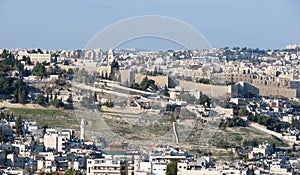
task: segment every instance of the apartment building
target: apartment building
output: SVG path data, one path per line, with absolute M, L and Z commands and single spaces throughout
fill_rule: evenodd
M 96 159 L 87 159 L 87 170 L 86 174 L 89 175 L 127 175 L 128 173 L 128 165 L 126 160 L 118 159 L 120 160 L 111 159 L 100 158 Z

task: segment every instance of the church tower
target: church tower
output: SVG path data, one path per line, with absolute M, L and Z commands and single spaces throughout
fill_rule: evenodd
M 108 53 L 107 61 L 108 65 L 111 65 L 114 59 L 113 52 L 111 48 Z

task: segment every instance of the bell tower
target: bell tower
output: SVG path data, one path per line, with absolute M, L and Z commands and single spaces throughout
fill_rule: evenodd
M 108 65 L 111 65 L 114 59 L 113 52 L 111 48 L 108 53 L 107 60 Z

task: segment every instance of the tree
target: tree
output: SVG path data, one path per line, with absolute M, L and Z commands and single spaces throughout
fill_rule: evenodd
M 114 107 L 114 103 L 111 101 L 105 101 L 107 102 L 103 103 L 103 105 L 109 107 L 109 108 L 113 108 Z
M 13 87 L 15 89 L 13 94 L 14 102 L 19 103 L 25 104 L 27 101 L 28 91 L 27 84 L 21 79 L 19 79 L 14 82 Z
M 114 59 L 111 65 L 111 68 L 114 70 L 118 71 L 119 69 L 119 63 L 116 61 Z
M 79 170 L 69 169 L 67 170 L 66 170 L 64 174 L 67 175 L 82 175 L 81 171 Z
M 23 74 L 24 77 L 29 77 L 27 76 L 31 75 L 31 71 L 26 68 L 25 68 L 22 74 Z
M 175 111 L 176 107 L 179 107 L 175 104 L 167 104 L 166 109 L 166 111 Z
M 0 142 L 3 142 L 5 139 L 5 137 L 2 131 L 2 127 L 0 127 Z
M 299 120 L 294 117 L 292 117 L 292 122 L 291 127 L 298 129 L 299 129 Z
M 140 84 L 140 86 L 141 90 L 145 91 L 149 86 L 148 80 L 149 81 L 148 77 L 146 76 L 142 81 Z
M 30 58 L 30 57 L 23 56 L 22 59 L 22 61 L 25 61 L 25 64 L 31 65 L 32 64 Z
M 46 106 L 47 104 L 47 100 L 43 95 L 39 94 L 39 96 L 38 94 L 34 102 L 37 104 L 41 105 L 42 106 Z
M 98 99 L 97 94 L 98 93 L 94 92 L 94 101 L 97 102 L 98 102 Z
M 148 79 L 147 75 L 142 81 L 140 84 L 141 90 L 146 91 L 149 87 L 152 91 L 156 91 L 157 89 L 157 85 L 156 85 L 154 80 Z
M 49 95 L 47 93 L 46 98 L 46 103 L 49 103 Z
M 51 87 L 47 87 L 45 91 L 47 95 L 48 94 L 51 94 L 52 92 L 52 88 Z
M 22 122 L 22 117 L 19 115 L 17 119 L 16 128 L 16 132 L 19 136 L 20 134 L 21 136 L 23 127 Z
M 38 53 L 43 54 L 43 52 L 39 47 L 37 50 Z
M 10 119 L 10 116 L 8 112 L 6 114 L 6 118 L 7 120 Z
M 1 111 L 0 114 L 0 119 L 5 119 L 5 115 L 4 112 Z
M 0 57 L 5 58 L 7 57 L 9 52 L 5 49 L 4 49 L 1 55 L 0 56 Z
M 26 100 L 27 98 L 27 90 L 21 90 L 20 92 L 19 90 L 18 97 L 18 102 L 22 104 L 24 104 L 28 101 Z
M 74 70 L 71 68 L 70 67 L 67 71 L 67 73 L 73 75 L 74 74 Z
M 242 116 L 245 115 L 249 115 L 249 112 L 245 109 L 247 108 L 240 108 L 242 109 L 238 110 L 238 115 Z
M 154 76 L 158 75 L 158 71 L 156 66 L 155 65 L 153 74 Z
M 293 144 L 292 147 L 292 151 L 295 152 L 297 151 L 295 144 Z
M 36 76 L 40 77 L 42 79 L 45 75 L 46 77 L 46 69 L 44 65 L 40 63 L 35 64 L 37 65 L 32 69 L 33 74 Z
M 105 77 L 103 78 L 108 79 L 109 78 L 108 75 L 107 71 L 105 74 Z
M 222 119 L 219 125 L 219 127 L 234 127 L 238 126 L 242 127 L 246 126 L 246 123 L 244 122 L 245 121 L 237 117 L 233 117 L 235 118 L 231 118 L 225 119 L 227 120 Z
M 254 170 L 252 169 L 248 169 L 246 173 L 248 175 L 255 175 Z
M 71 104 L 72 102 L 73 104 L 72 94 L 69 94 L 69 96 L 67 100 L 67 102 Z
M 197 80 L 196 79 L 196 83 L 208 84 L 212 84 L 211 83 L 209 79 L 202 78 Z
M 55 83 L 56 84 L 60 86 L 63 86 L 67 84 L 66 79 L 64 78 L 60 78 L 56 80 Z
M 65 106 L 64 105 L 64 103 L 59 99 L 55 99 L 51 101 L 51 105 L 55 106 L 57 108 Z
M 4 77 L 2 78 L 1 76 L 0 81 L 0 94 L 12 95 L 10 94 L 13 93 L 15 87 L 13 86 L 14 82 L 13 83 L 14 79 L 10 77 Z M 0 65 L 1 67 L 1 63 Z
M 208 96 L 204 95 L 206 96 L 201 97 L 199 101 L 199 104 L 202 105 L 207 105 L 205 106 L 210 107 L 211 101 L 211 100 Z
M 92 103 L 91 99 L 88 97 L 83 97 L 81 101 L 80 100 L 80 104 L 84 107 L 88 107 L 86 108 L 90 107 L 90 106 Z
M 168 89 L 166 85 L 165 86 L 164 90 L 163 95 L 169 97 L 170 95 L 168 91 Z
M 178 160 L 171 160 L 171 161 L 167 166 L 166 175 L 177 175 L 177 166 Z

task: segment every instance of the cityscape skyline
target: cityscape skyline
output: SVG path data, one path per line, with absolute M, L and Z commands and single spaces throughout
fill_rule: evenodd
M 268 49 L 284 48 L 288 44 L 299 44 L 300 36 L 298 31 L 300 31 L 300 22 L 298 22 L 300 15 L 297 5 L 299 6 L 299 2 L 295 0 L 283 1 L 278 0 L 274 1 L 243 1 L 232 0 L 226 1 L 221 0 L 209 1 L 205 0 L 201 1 L 192 1 L 181 2 L 165 1 L 143 2 L 132 0 L 124 2 L 116 0 L 110 1 L 73 1 L 67 0 L 62 2 L 56 1 L 47 2 L 47 1 L 40 2 L 35 0 L 23 1 L 14 0 L 10 1 L 5 0 L 0 2 L 0 19 L 7 24 L 0 29 L 1 36 L 0 41 L 0 47 L 5 48 L 32 48 L 55 49 L 71 49 L 84 48 L 84 45 L 95 35 L 106 27 L 121 20 L 135 16 L 148 15 L 160 15 L 175 18 L 185 22 L 193 26 L 206 37 L 213 47 L 236 47 L 234 46 Z M 165 40 L 154 38 L 132 40 L 120 46 L 125 47 L 145 48 L 153 50 L 166 50 L 170 48 L 180 49 L 180 46 Z
M 56 175 L 197 175 L 235 174 L 246 175 L 300 175 L 300 18 L 300 0 L 187 0 L 183 1 L 159 0 L 146 1 L 142 0 L 51 0 L 0 0 L 0 76 L 0 174 L 11 175 L 41 174 Z

